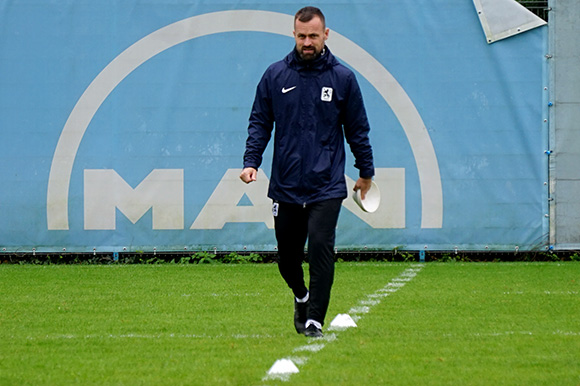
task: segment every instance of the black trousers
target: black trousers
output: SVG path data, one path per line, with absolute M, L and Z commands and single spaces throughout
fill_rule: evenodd
M 323 324 L 329 303 L 331 290 L 334 278 L 334 251 L 336 227 L 343 199 L 332 199 L 311 204 L 305 206 L 285 203 L 274 203 L 275 231 L 278 245 L 279 269 L 282 276 L 297 298 L 303 298 L 308 292 L 304 279 L 302 264 L 304 259 L 304 248 L 308 239 L 308 254 L 310 281 L 309 286 L 310 290 L 308 319 L 313 319 Z

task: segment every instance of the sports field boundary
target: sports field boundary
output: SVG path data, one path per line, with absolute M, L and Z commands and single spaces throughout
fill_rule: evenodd
M 35 264 L 39 265 L 58 264 L 160 264 L 235 263 L 272 263 L 277 261 L 277 252 L 267 251 L 225 251 L 209 250 L 157 251 L 151 252 L 137 251 L 115 252 L 70 252 L 65 250 L 60 252 L 12 251 L 0 250 L 0 264 Z M 340 262 L 489 262 L 537 262 L 552 261 L 556 262 L 571 261 L 580 261 L 580 251 L 556 251 L 552 250 L 540 251 L 522 251 L 515 249 L 511 251 L 463 251 L 459 250 L 441 251 L 384 250 L 361 250 L 337 251 L 334 258 Z

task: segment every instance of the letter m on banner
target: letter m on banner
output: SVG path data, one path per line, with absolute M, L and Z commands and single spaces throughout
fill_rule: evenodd
M 86 169 L 84 173 L 84 226 L 86 230 L 116 230 L 116 208 L 132 222 L 136 223 L 144 214 L 152 208 L 152 229 L 184 229 L 184 181 L 182 169 L 155 169 L 134 189 L 123 180 L 115 170 L 96 170 Z

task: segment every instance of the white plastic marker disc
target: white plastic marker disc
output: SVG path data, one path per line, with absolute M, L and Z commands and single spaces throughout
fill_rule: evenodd
M 371 186 L 368 192 L 367 192 L 364 200 L 361 199 L 361 193 L 360 189 L 353 193 L 353 199 L 357 204 L 363 211 L 371 213 L 375 212 L 378 208 L 380 204 L 381 195 L 378 187 L 374 181 L 372 181 Z
M 278 359 L 273 365 L 268 372 L 268 375 L 275 375 L 290 374 L 297 373 L 300 371 L 293 362 L 289 359 Z
M 357 327 L 356 323 L 354 321 L 350 315 L 346 314 L 338 314 L 331 323 L 330 325 L 330 329 L 344 329 L 352 327 Z

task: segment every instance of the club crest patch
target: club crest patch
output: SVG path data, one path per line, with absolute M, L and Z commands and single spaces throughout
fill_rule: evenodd
M 321 100 L 326 102 L 330 102 L 332 99 L 333 89 L 329 87 L 323 87 L 321 93 Z

